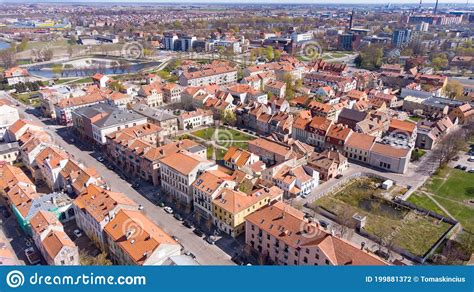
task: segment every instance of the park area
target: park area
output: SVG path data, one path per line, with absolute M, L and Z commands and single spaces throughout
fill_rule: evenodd
M 474 174 L 448 167 L 444 167 L 434 175 L 415 193 L 410 196 L 408 201 L 418 206 L 435 212 L 445 216 L 450 215 L 460 222 L 464 230 L 474 234 Z
M 255 139 L 256 137 L 250 135 L 240 131 L 234 129 L 223 127 L 216 128 L 212 127 L 198 130 L 191 133 L 191 135 L 195 136 L 207 141 L 215 141 L 217 145 L 227 148 L 231 146 L 235 146 L 244 149 L 248 149 L 248 141 Z
M 404 249 L 417 256 L 423 256 L 449 229 L 451 225 L 407 208 L 385 199 L 387 190 L 380 188 L 381 180 L 373 178 L 363 177 L 353 180 L 336 193 L 327 195 L 314 202 L 312 208 L 319 206 L 334 214 L 340 219 L 341 223 L 345 225 L 352 221 L 352 216 L 357 213 L 368 218 L 363 229 L 368 233 L 379 238 L 387 245 L 392 245 Z M 422 237 L 418 236 L 423 233 Z

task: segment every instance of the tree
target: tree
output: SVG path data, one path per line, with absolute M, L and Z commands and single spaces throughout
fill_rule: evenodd
M 52 66 L 52 70 L 53 74 L 58 75 L 60 75 L 62 73 L 63 69 L 63 68 L 62 64 L 55 64 Z
M 233 125 L 231 126 L 235 125 L 235 124 L 237 120 L 235 113 L 231 110 L 225 110 L 222 116 L 222 121 L 224 124 Z
M 267 46 L 265 50 L 265 52 L 267 60 L 271 61 L 275 58 L 274 51 L 273 47 L 271 46 Z
M 459 81 L 455 80 L 449 80 L 447 84 L 445 89 L 445 93 L 449 98 L 456 99 L 462 96 L 463 94 L 463 87 Z
M 374 70 L 379 68 L 382 64 L 383 56 L 383 49 L 381 46 L 373 45 L 369 45 L 371 46 L 364 47 L 360 52 L 358 56 L 355 61 L 355 62 L 358 67 L 370 70 Z
M 16 65 L 16 60 L 15 51 L 12 49 L 6 49 L 8 50 L 4 50 L 0 51 L 0 60 L 4 67 L 8 68 L 12 67 Z
M 44 51 L 43 56 L 45 61 L 49 61 L 53 59 L 54 55 L 54 53 L 52 49 L 48 49 Z
M 21 52 L 27 49 L 28 43 L 28 39 L 27 37 L 23 37 L 21 43 L 18 45 L 17 50 L 19 52 Z
M 112 264 L 106 252 L 101 253 L 95 257 L 93 257 L 89 255 L 84 253 L 80 253 L 80 258 L 79 260 L 81 265 L 94 266 L 111 266 Z

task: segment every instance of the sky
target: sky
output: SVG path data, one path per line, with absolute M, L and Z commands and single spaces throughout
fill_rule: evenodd
M 118 2 L 125 3 L 201 3 L 230 3 L 234 4 L 243 3 L 281 3 L 279 4 L 288 3 L 293 4 L 297 3 L 320 4 L 363 4 L 367 3 L 376 4 L 398 4 L 419 3 L 419 0 L 382 0 L 384 1 L 376 0 L 173 0 L 102 0 L 32 0 L 16 0 L 14 1 L 8 0 L 4 2 L 8 2 L 59 2 L 66 2 L 99 3 L 113 2 L 118 3 Z M 468 1 L 474 4 L 474 0 L 440 0 L 439 4 L 463 3 L 464 4 Z M 423 0 L 424 4 L 435 3 L 435 0 Z M 1 4 L 4 0 L 0 0 Z

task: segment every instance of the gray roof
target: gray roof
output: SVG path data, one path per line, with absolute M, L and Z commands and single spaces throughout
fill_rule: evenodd
M 144 116 L 152 120 L 159 121 L 164 121 L 172 119 L 176 119 L 178 118 L 174 115 L 165 110 L 161 109 L 153 108 L 143 104 L 138 104 L 134 106 L 133 105 L 132 110 L 133 110 L 139 114 Z
M 116 108 L 109 114 L 103 118 L 95 122 L 94 125 L 100 128 L 106 128 L 114 126 L 116 126 L 135 121 L 139 121 L 147 118 L 134 112 L 130 110 Z
M 0 146 L 0 154 L 8 153 L 13 151 L 17 151 L 19 150 L 19 146 L 18 142 L 15 142 L 11 143 L 1 143 Z
M 359 122 L 365 119 L 367 115 L 365 112 L 359 111 L 353 109 L 343 108 L 343 109 L 339 115 L 339 118 L 343 118 L 349 120 L 356 121 L 354 122 Z

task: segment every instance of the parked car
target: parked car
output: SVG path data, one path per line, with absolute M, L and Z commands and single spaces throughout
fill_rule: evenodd
M 175 236 L 171 236 L 173 240 L 174 240 L 179 243 L 180 242 L 178 238 Z
M 211 236 L 208 236 L 205 238 L 206 242 L 207 242 L 212 245 L 214 245 L 217 240 L 218 239 L 214 236 L 210 235 Z
M 183 225 L 188 228 L 192 229 L 194 226 L 192 222 L 188 220 L 187 220 L 183 222 Z
M 474 167 L 473 169 L 471 169 L 467 172 L 471 173 L 474 173 Z
M 140 188 L 140 183 L 139 182 L 136 182 L 132 183 L 131 187 L 132 185 L 132 188 L 136 189 Z
M 165 207 L 165 206 L 164 202 L 158 202 L 158 206 L 161 207 Z
M 75 229 L 73 232 L 76 237 L 78 238 L 82 236 L 83 235 L 81 231 L 79 229 Z
M 204 232 L 203 232 L 199 229 L 197 228 L 193 230 L 193 231 L 196 235 L 200 237 L 204 236 Z
M 459 164 L 455 166 L 455 169 L 462 169 L 462 165 L 459 165 Z
M 167 212 L 169 214 L 173 214 L 173 212 L 174 212 L 172 208 L 168 206 L 164 207 L 165 212 Z
M 102 156 L 98 156 L 100 157 L 97 157 L 97 161 L 101 162 L 101 163 L 105 161 L 105 160 Z
M 174 214 L 174 218 L 178 220 L 179 221 L 183 221 L 184 219 L 180 214 L 176 213 Z
M 344 176 L 342 174 L 338 174 L 338 176 L 337 174 L 335 178 L 338 179 L 342 178 Z
M 462 165 L 461 170 L 466 171 L 467 170 L 467 166 L 463 166 Z
M 115 168 L 112 164 L 108 164 L 107 167 L 109 169 L 113 171 Z
M 329 224 L 325 221 L 323 220 L 319 220 L 320 225 L 324 228 L 327 228 Z
M 138 207 L 138 210 L 143 210 L 144 208 L 144 206 L 140 204 Z
M 40 257 L 38 255 L 35 251 L 33 247 L 29 247 L 25 249 L 25 255 L 27 258 L 28 262 L 32 265 L 36 265 L 40 263 L 41 261 Z
M 468 159 L 469 162 L 474 162 L 474 156 L 470 156 Z

